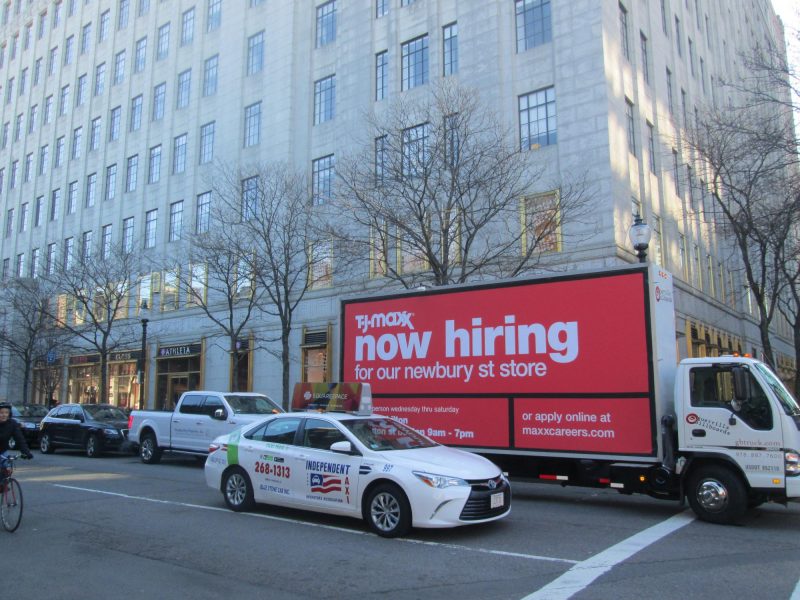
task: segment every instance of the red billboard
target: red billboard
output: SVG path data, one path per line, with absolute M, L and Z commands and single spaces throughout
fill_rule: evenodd
M 376 406 L 407 403 L 414 399 L 444 402 L 460 406 L 469 397 L 483 397 L 481 402 L 469 402 L 469 413 L 476 424 L 463 427 L 476 433 L 471 442 L 431 436 L 446 443 L 487 447 L 504 446 L 606 451 L 597 434 L 577 447 L 571 442 L 522 436 L 521 404 L 546 402 L 560 403 L 569 414 L 577 398 L 604 405 L 615 414 L 615 428 L 622 423 L 629 398 L 639 428 L 642 409 L 649 425 L 649 364 L 645 270 L 610 275 L 557 279 L 343 302 L 342 315 L 342 380 L 370 382 Z M 647 443 L 633 434 L 635 427 L 622 427 L 612 446 L 622 453 L 650 452 L 650 427 L 646 428 Z M 448 431 L 437 419 L 449 413 L 418 413 L 409 423 L 419 430 Z M 489 426 L 509 427 L 506 435 L 484 432 Z M 509 401 L 513 405 L 514 423 L 509 423 Z M 615 398 L 624 403 L 619 406 L 607 398 Z

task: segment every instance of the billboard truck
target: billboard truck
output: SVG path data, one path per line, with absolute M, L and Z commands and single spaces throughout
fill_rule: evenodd
M 439 442 L 484 454 L 515 478 L 615 489 L 624 494 L 643 493 L 657 498 L 683 501 L 684 496 L 701 519 L 721 523 L 737 522 L 747 509 L 768 501 L 786 502 L 800 496 L 800 406 L 773 372 L 761 362 L 742 356 L 691 358 L 678 362 L 672 276 L 653 264 L 604 271 L 342 300 L 340 381 L 370 382 L 375 412 L 390 415 Z

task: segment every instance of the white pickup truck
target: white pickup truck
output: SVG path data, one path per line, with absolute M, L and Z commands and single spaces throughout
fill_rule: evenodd
M 138 445 L 140 459 L 147 464 L 154 464 L 160 461 L 163 450 L 199 456 L 207 455 L 210 442 L 217 437 L 228 433 L 242 426 L 271 414 L 284 412 L 280 406 L 265 395 L 249 392 L 242 393 L 203 391 L 192 391 L 183 393 L 173 411 L 133 410 L 128 418 L 129 441 Z

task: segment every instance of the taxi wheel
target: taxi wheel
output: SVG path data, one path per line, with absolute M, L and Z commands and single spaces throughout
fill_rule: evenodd
M 248 476 L 244 470 L 240 468 L 235 468 L 230 470 L 225 474 L 223 479 L 222 490 L 225 502 L 229 509 L 237 512 L 251 510 L 254 505 L 253 488 Z
M 405 535 L 411 529 L 411 509 L 405 494 L 397 485 L 387 483 L 379 485 L 371 491 L 364 506 L 364 517 L 372 531 L 382 537 L 397 537 Z

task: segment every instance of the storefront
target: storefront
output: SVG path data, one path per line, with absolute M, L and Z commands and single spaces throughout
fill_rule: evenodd
M 156 392 L 154 408 L 165 410 L 172 410 L 183 392 L 202 388 L 202 370 L 203 344 L 201 343 L 184 344 L 158 347 L 156 359 Z
M 99 402 L 100 358 L 98 354 L 80 355 L 69 357 L 68 366 L 67 391 L 66 403 L 94 403 Z
M 332 326 L 328 324 L 327 328 L 313 329 L 303 328 L 301 350 L 301 382 L 324 382 L 331 381 L 331 368 L 330 343 Z
M 141 391 L 137 376 L 137 365 L 141 355 L 141 351 L 123 351 L 110 353 L 108 367 L 108 402 L 123 408 L 138 408 Z
M 51 406 L 62 399 L 59 398 L 63 390 L 63 364 L 61 359 L 53 356 L 51 361 L 49 356 L 48 360 L 38 362 L 34 365 L 32 379 L 32 402 L 46 406 Z

